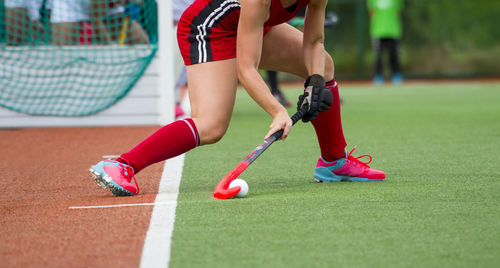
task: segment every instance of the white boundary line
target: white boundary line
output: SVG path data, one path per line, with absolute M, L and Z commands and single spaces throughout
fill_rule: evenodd
M 145 268 L 154 267 L 159 267 L 163 268 L 169 266 L 170 258 L 171 241 L 174 225 L 177 200 L 185 155 L 183 154 L 166 161 L 164 167 L 159 187 L 159 191 L 155 201 L 155 205 L 153 210 L 149 227 L 146 237 L 142 254 L 140 266 Z
M 72 206 L 68 208 L 70 209 L 89 209 L 108 208 L 124 207 L 139 206 L 147 206 L 162 205 L 173 204 L 173 202 L 164 202 L 160 203 L 136 203 L 126 204 L 106 205 L 86 206 Z
M 169 266 L 170 257 L 171 241 L 174 225 L 179 187 L 184 163 L 185 153 L 165 162 L 159 186 L 159 190 L 154 203 L 139 203 L 123 204 L 107 205 L 85 206 L 70 206 L 69 209 L 94 209 L 139 206 L 154 206 L 142 253 L 140 267 L 158 267 L 165 268 Z

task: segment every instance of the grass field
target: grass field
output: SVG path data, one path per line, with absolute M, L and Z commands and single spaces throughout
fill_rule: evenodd
M 180 190 L 172 247 L 171 267 L 496 267 L 500 261 L 500 156 L 500 84 L 463 84 L 416 84 L 397 87 L 341 86 L 343 124 L 349 150 L 357 144 L 356 155 L 371 154 L 374 159 L 371 166 L 386 171 L 386 182 L 362 183 L 315 183 L 312 174 L 319 152 L 313 128 L 300 122 L 294 127 L 287 141 L 274 144 L 241 175 L 250 185 L 249 195 L 244 199 L 216 200 L 211 198 L 213 189 L 219 180 L 262 141 L 271 119 L 243 91 L 239 91 L 232 122 L 227 134 L 218 144 L 199 148 L 187 154 Z M 297 98 L 298 90 L 285 90 L 291 100 Z

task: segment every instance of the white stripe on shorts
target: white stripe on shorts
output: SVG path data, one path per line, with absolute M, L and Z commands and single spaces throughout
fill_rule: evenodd
M 197 26 L 199 33 L 196 37 L 197 41 L 199 42 L 198 46 L 199 58 L 199 63 L 207 61 L 208 53 L 205 40 L 207 35 L 207 28 L 210 28 L 215 22 L 218 19 L 222 16 L 229 10 L 235 7 L 241 6 L 237 0 L 229 0 L 224 2 L 208 16 L 202 24 Z

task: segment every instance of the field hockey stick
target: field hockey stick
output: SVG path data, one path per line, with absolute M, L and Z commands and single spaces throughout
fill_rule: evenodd
M 128 29 L 130 21 L 130 17 L 131 16 L 127 15 L 123 18 L 123 21 L 119 37 L 119 45 L 123 46 L 125 43 L 127 36 Z
M 249 154 L 219 182 L 215 188 L 213 195 L 217 199 L 226 199 L 230 198 L 234 196 L 240 191 L 241 187 L 237 186 L 229 188 L 229 184 L 235 179 L 253 162 L 275 141 L 280 138 L 283 134 L 284 130 L 282 129 L 275 132 L 270 137 L 266 139 Z M 307 110 L 303 108 L 298 111 L 291 117 L 293 126 L 297 122 L 303 117 Z

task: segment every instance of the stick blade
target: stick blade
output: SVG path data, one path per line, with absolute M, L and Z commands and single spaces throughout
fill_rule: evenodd
M 219 199 L 228 199 L 236 195 L 241 189 L 241 187 L 240 186 L 236 186 L 228 189 L 222 189 L 218 187 L 215 188 L 214 193 L 214 198 Z
M 229 173 L 218 183 L 213 192 L 214 198 L 219 199 L 228 199 L 236 195 L 241 190 L 241 186 L 237 186 L 230 188 L 229 187 L 230 183 L 238 177 L 246 168 L 249 164 L 245 161 L 242 161 Z

